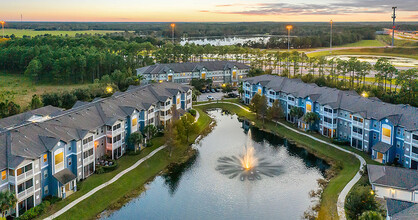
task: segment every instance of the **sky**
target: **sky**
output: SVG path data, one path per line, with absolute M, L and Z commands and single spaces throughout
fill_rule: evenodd
M 418 0 L 8 0 L 0 3 L 0 20 L 11 21 L 19 21 L 22 13 L 24 21 L 76 21 L 81 22 L 86 21 L 119 22 L 242 22 L 265 21 L 292 21 L 296 22 L 305 21 L 327 21 L 332 20 L 337 22 L 354 21 L 391 21 L 392 6 L 398 6 L 397 21 L 418 21 Z

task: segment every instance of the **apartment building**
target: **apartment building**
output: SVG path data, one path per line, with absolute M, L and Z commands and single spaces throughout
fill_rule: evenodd
M 292 79 L 270 75 L 263 75 L 246 79 L 243 83 L 244 94 L 242 98 L 244 103 L 249 104 L 252 98 L 256 93 L 266 96 L 270 107 L 276 99 L 280 102 L 288 121 L 297 123 L 300 128 L 314 130 L 327 137 L 349 142 L 351 146 L 370 154 L 373 159 L 381 163 L 391 163 L 395 161 L 408 168 L 418 169 L 418 112 L 417 108 L 402 104 L 396 105 L 383 102 L 376 98 L 366 98 L 359 95 L 354 91 L 342 91 L 334 88 L 320 87 L 315 84 L 304 83 L 299 79 Z M 294 119 L 290 114 L 292 107 L 301 108 L 304 114 L 308 112 L 315 112 L 321 118 L 316 124 L 309 125 L 303 121 L 303 117 Z
M 170 63 L 168 64 L 157 64 L 137 69 L 137 75 L 143 76 L 146 82 L 160 82 L 165 81 L 178 83 L 189 84 L 192 79 L 212 79 L 214 85 L 219 85 L 229 83 L 235 86 L 246 77 L 249 71 L 250 67 L 244 64 L 232 61 L 205 61 L 203 62 Z
M 148 125 L 163 125 L 171 120 L 171 109 L 173 105 L 181 111 L 189 110 L 192 106 L 192 92 L 190 86 L 172 83 L 165 82 L 156 84 L 150 84 L 143 86 L 132 86 L 125 92 L 118 92 L 109 98 L 97 99 L 91 102 L 77 102 L 72 109 L 65 110 L 49 106 L 0 120 L 0 191 L 9 190 L 15 193 L 18 201 L 15 209 L 7 211 L 7 215 L 19 216 L 29 209 L 41 203 L 42 199 L 50 195 L 65 198 L 77 190 L 77 181 L 87 178 L 95 172 L 96 161 L 105 155 L 117 159 L 123 155 L 129 147 L 125 141 L 130 134 L 141 130 Z

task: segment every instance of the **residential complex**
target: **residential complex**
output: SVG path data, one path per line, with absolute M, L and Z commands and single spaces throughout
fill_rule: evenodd
M 372 186 L 373 191 L 378 198 L 385 199 L 387 210 L 387 219 L 418 219 L 418 171 L 414 170 L 388 166 L 368 165 L 367 168 L 369 180 Z
M 381 163 L 391 163 L 395 161 L 408 168 L 418 169 L 418 112 L 417 108 L 402 104 L 396 105 L 383 102 L 375 98 L 366 98 L 359 95 L 354 91 L 342 91 L 334 88 L 320 87 L 315 84 L 307 84 L 298 79 L 292 79 L 271 75 L 264 75 L 246 79 L 243 83 L 244 94 L 241 99 L 248 105 L 256 93 L 266 96 L 270 107 L 275 100 L 278 100 L 284 111 L 287 120 L 298 124 L 299 128 L 315 130 L 325 136 L 348 142 L 354 147 L 370 154 L 373 159 Z M 297 118 L 292 117 L 290 113 L 292 107 L 301 108 L 303 113 L 312 112 L 317 113 L 320 119 L 317 123 L 310 125 L 303 121 L 303 117 Z
M 7 215 L 13 215 L 17 217 L 29 209 L 41 203 L 42 199 L 48 196 L 66 197 L 77 190 L 77 181 L 84 179 L 94 173 L 97 161 L 105 155 L 113 159 L 121 157 L 130 146 L 125 141 L 130 134 L 141 130 L 148 125 L 164 125 L 171 120 L 171 110 L 172 106 L 181 111 L 189 110 L 192 106 L 192 91 L 190 86 L 186 85 L 164 82 L 142 86 L 131 87 L 125 92 L 117 92 L 108 98 L 96 99 L 91 102 L 77 102 L 72 109 L 65 110 L 49 106 L 0 120 L 0 191 L 9 190 L 15 193 L 18 201 L 15 209 L 7 211 Z
M 250 67 L 241 63 L 230 61 L 206 61 L 202 62 L 173 63 L 169 64 L 157 64 L 137 69 L 137 75 L 143 76 L 146 82 L 160 82 L 165 81 L 178 83 L 189 84 L 192 79 L 212 79 L 214 85 L 219 85 L 229 83 L 235 86 L 248 74 Z

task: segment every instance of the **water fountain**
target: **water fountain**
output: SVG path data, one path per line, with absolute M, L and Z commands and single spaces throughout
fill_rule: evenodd
M 234 178 L 238 176 L 241 181 L 248 180 L 252 181 L 255 180 L 261 180 L 261 176 L 263 175 L 271 177 L 280 175 L 282 172 L 281 166 L 276 164 L 271 163 L 267 158 L 255 155 L 255 149 L 252 145 L 251 136 L 251 130 L 248 130 L 247 142 L 245 146 L 245 150 L 244 155 L 225 157 L 220 157 L 218 160 L 219 165 L 216 168 L 219 172 L 225 175 L 228 175 L 230 179 Z

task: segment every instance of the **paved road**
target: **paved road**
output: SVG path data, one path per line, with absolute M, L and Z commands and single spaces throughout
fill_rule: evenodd
M 292 131 L 310 138 L 314 140 L 328 145 L 337 149 L 353 155 L 360 161 L 360 166 L 358 171 L 356 174 L 350 181 L 343 189 L 340 193 L 338 197 L 337 206 L 337 210 L 339 218 L 339 219 L 344 220 L 346 219 L 346 216 L 344 206 L 345 200 L 347 195 L 351 189 L 355 184 L 361 177 L 361 176 L 360 172 L 363 166 L 366 165 L 366 161 L 359 155 L 353 152 L 347 150 L 338 146 L 317 138 L 288 126 L 285 124 L 278 121 L 275 122 L 278 123 L 278 124 Z M 243 106 L 236 103 L 224 102 L 219 102 L 222 103 L 231 104 L 235 105 L 248 112 L 250 112 L 248 109 L 243 107 Z M 194 105 L 196 106 L 212 104 L 213 103 L 205 103 L 203 104 Z
M 166 147 L 167 146 L 163 145 L 153 151 L 146 156 L 137 161 L 137 162 L 128 168 L 122 171 L 110 180 L 98 186 L 79 198 L 70 203 L 57 212 L 46 218 L 44 218 L 48 220 L 56 218 L 66 212 L 73 207 L 82 201 L 96 193 L 98 191 L 113 183 L 122 177 L 122 176 L 131 171 L 158 152 Z

